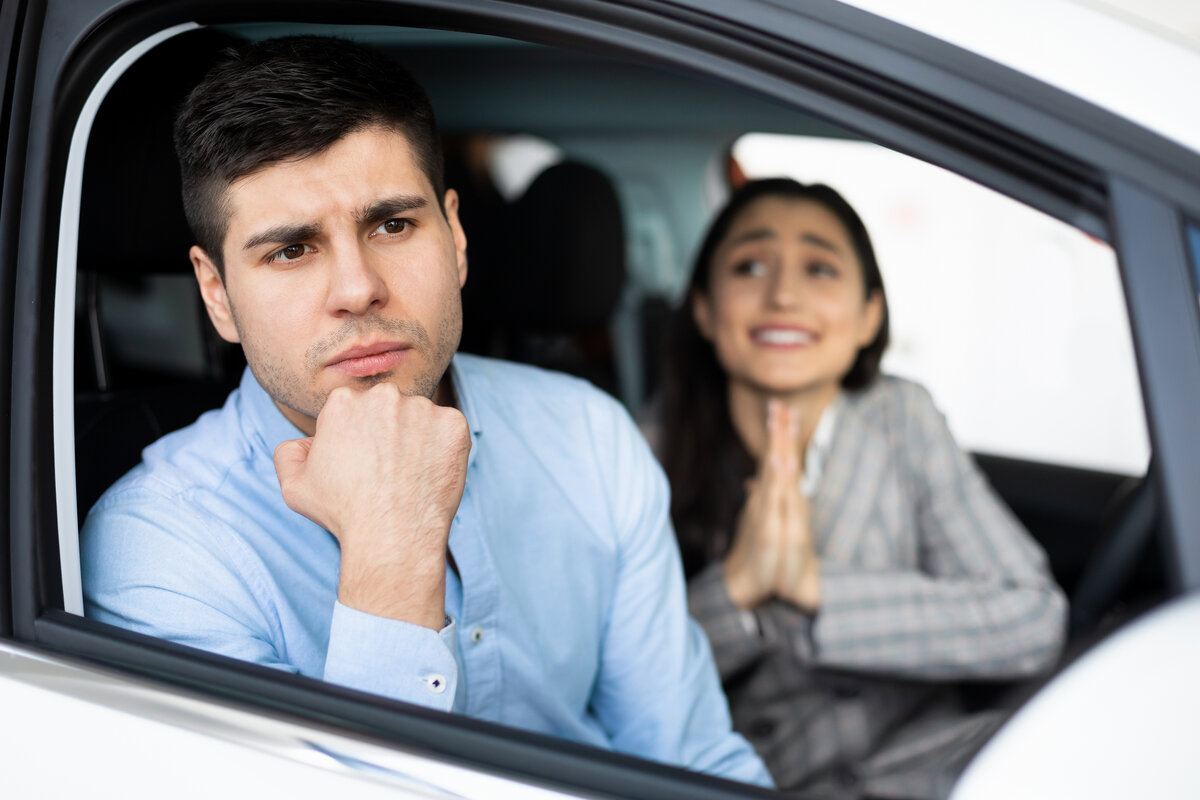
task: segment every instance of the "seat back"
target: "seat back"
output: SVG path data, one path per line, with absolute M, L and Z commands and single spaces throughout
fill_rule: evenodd
M 76 456 L 77 502 L 81 518 L 109 484 L 138 462 L 142 448 L 166 432 L 191 422 L 203 411 L 218 404 L 238 378 L 240 350 L 222 348 L 208 322 L 196 290 L 187 250 L 193 241 L 183 213 L 179 172 L 173 149 L 172 126 L 176 110 L 231 38 L 212 31 L 196 29 L 168 39 L 144 55 L 117 81 L 98 110 L 89 141 L 82 186 L 76 330 Z
M 563 161 L 544 170 L 512 206 L 508 257 L 487 279 L 490 299 L 482 322 L 492 331 L 491 354 L 580 376 L 616 395 L 618 384 L 610 326 L 626 282 L 624 225 L 619 200 L 611 180 L 596 167 L 573 161 Z

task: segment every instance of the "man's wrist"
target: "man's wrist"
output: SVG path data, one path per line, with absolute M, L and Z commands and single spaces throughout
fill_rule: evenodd
M 338 600 L 345 606 L 371 615 L 405 622 L 438 631 L 445 627 L 444 588 L 442 598 L 390 597 L 375 590 L 365 592 L 339 589 Z
M 392 563 L 380 559 L 370 560 L 343 557 L 339 576 L 338 599 L 342 604 L 368 614 L 407 622 L 439 631 L 444 626 L 445 578 L 445 555 L 435 561 L 430 559 L 414 559 Z

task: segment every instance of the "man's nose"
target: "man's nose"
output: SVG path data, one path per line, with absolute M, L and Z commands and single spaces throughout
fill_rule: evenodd
M 328 300 L 328 310 L 335 316 L 350 314 L 356 315 L 365 313 L 373 307 L 385 305 L 388 298 L 388 288 L 379 266 L 373 258 L 360 247 L 354 246 L 341 249 L 332 262 Z

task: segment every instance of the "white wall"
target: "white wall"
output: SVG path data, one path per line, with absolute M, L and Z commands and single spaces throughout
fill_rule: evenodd
M 806 182 L 825 182 L 841 192 L 863 217 L 875 244 L 892 310 L 892 345 L 883 362 L 886 371 L 918 379 L 930 389 L 962 445 L 972 450 L 1132 474 L 1144 472 L 1149 449 L 1130 334 L 1114 254 L 1106 245 L 1061 222 L 949 172 L 869 143 L 788 136 L 751 134 L 740 139 L 733 152 L 749 177 L 788 175 Z

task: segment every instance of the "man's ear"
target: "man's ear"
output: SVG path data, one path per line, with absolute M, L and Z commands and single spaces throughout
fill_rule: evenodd
M 456 253 L 459 275 L 460 288 L 464 285 L 467 277 L 467 239 L 458 216 L 459 200 L 457 193 L 454 189 L 447 189 L 444 197 L 443 206 L 446 218 L 452 232 Z
M 694 320 L 702 336 L 710 342 L 713 338 L 713 310 L 707 296 L 697 290 L 690 293 L 691 308 Z
M 188 253 L 190 257 L 203 301 L 209 316 L 218 334 L 227 342 L 238 343 L 240 339 L 234 322 L 228 297 L 220 273 L 206 252 L 198 246 L 193 246 Z

